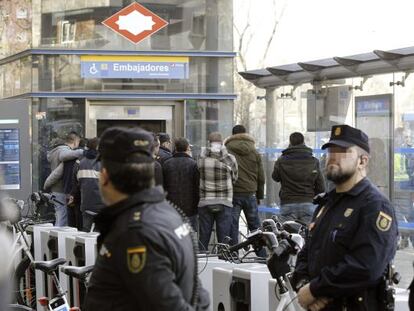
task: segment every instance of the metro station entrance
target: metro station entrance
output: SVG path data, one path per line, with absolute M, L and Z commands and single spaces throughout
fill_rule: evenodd
M 97 136 L 100 137 L 104 130 L 110 127 L 118 126 L 130 128 L 131 127 L 140 127 L 148 131 L 156 133 L 165 132 L 166 130 L 166 120 L 97 120 Z
M 171 135 L 171 137 L 179 137 L 184 135 L 184 102 L 174 101 L 111 101 L 87 101 L 85 115 L 85 137 L 99 137 L 105 129 L 115 126 L 130 127 L 141 127 L 148 131 L 156 133 L 165 132 Z

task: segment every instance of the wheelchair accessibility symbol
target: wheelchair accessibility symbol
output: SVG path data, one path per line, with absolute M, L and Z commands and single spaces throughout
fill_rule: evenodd
M 96 65 L 94 62 L 91 67 L 89 69 L 89 73 L 93 75 L 97 74 L 98 72 L 98 68 L 97 70 Z

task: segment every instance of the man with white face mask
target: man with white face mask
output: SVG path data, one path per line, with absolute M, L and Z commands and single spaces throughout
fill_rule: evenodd
M 221 133 L 215 132 L 210 134 L 208 138 L 210 146 L 202 150 L 198 163 L 200 174 L 200 185 L 199 218 L 199 228 L 200 250 L 207 250 L 214 222 L 216 223 L 217 240 L 220 244 L 225 237 L 230 235 L 232 219 L 232 213 L 233 185 L 236 181 L 238 176 L 238 169 L 236 160 L 234 156 L 228 153 L 226 148 L 222 144 L 223 141 Z

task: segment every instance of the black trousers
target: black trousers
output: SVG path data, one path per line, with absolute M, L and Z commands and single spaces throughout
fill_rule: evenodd
M 82 230 L 83 226 L 82 221 L 82 214 L 80 210 L 80 206 L 75 204 L 72 204 L 67 207 L 68 226 L 75 227 L 79 230 Z

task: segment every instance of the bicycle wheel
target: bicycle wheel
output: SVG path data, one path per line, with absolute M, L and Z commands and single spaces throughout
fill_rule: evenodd
M 36 294 L 35 275 L 35 271 L 31 264 L 30 260 L 26 255 L 19 264 L 16 269 L 15 276 L 15 295 L 16 299 L 19 304 L 27 306 L 31 308 L 36 309 Z

